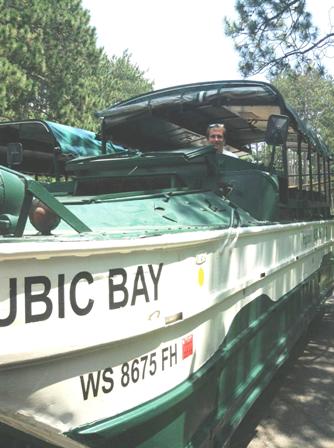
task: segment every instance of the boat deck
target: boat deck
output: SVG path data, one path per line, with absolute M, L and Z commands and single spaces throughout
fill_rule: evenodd
M 230 448 L 334 448 L 334 398 L 334 295 L 324 304 L 324 315 L 313 322 L 304 338 L 298 344 L 289 360 L 276 375 L 274 379 L 252 408 L 231 441 Z

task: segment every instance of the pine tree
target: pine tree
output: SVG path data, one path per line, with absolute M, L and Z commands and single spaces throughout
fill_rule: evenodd
M 330 30 L 324 36 L 319 36 L 319 30 L 313 25 L 311 15 L 306 8 L 306 0 L 236 0 L 237 20 L 225 19 L 225 34 L 233 39 L 235 48 L 239 54 L 240 58 L 239 69 L 244 76 L 253 75 L 268 69 L 271 75 L 275 75 L 288 68 L 301 71 L 312 62 L 317 64 L 322 69 L 322 57 L 327 47 L 333 44 L 334 33 Z
M 334 80 L 332 76 L 313 67 L 309 67 L 302 73 L 297 73 L 292 70 L 288 70 L 270 80 L 278 89 L 282 94 L 286 100 L 298 113 L 301 118 L 306 119 L 325 141 L 332 152 L 334 153 L 334 130 L 332 124 L 334 120 Z
M 89 25 L 90 15 L 81 5 L 81 0 L 0 0 L 1 13 L 0 20 L 0 118 L 5 119 L 19 119 L 34 118 L 47 119 L 90 129 L 97 128 L 97 122 L 94 116 L 95 111 L 105 107 L 116 99 L 120 99 L 152 89 L 152 83 L 147 80 L 137 66 L 132 64 L 128 52 L 120 58 L 108 59 L 103 49 L 97 47 L 95 29 Z

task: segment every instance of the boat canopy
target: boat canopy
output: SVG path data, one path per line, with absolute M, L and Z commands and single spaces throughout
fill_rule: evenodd
M 209 124 L 224 123 L 226 130 L 226 142 L 236 154 L 249 153 L 251 144 L 263 142 L 269 116 L 273 114 L 281 114 L 286 115 L 290 118 L 289 137 L 292 147 L 296 146 L 299 134 L 302 138 L 306 150 L 308 144 L 312 145 L 315 150 L 327 155 L 329 154 L 328 148 L 305 122 L 301 120 L 292 108 L 286 104 L 282 96 L 274 86 L 264 82 L 242 80 L 240 81 L 220 81 L 191 84 L 154 91 L 116 104 L 96 114 L 103 118 L 102 133 L 104 139 L 111 139 L 121 145 L 143 151 L 174 149 L 202 146 L 206 144 L 206 131 Z
M 36 173 L 46 173 L 50 174 L 55 171 L 55 160 L 61 166 L 66 160 L 78 157 L 87 156 L 96 156 L 102 154 L 102 142 L 96 138 L 96 134 L 90 131 L 61 124 L 49 121 L 35 120 L 23 120 L 25 121 L 5 122 L 0 122 L 0 164 L 7 165 L 7 147 L 9 143 L 18 143 L 22 145 L 23 151 L 23 157 L 22 166 L 18 166 L 21 171 Z M 114 146 L 109 141 L 106 147 L 106 153 L 112 153 L 125 151 L 119 146 Z

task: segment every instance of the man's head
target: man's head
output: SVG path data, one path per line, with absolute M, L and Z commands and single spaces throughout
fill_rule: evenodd
M 222 153 L 223 151 L 224 144 L 225 140 L 225 128 L 223 124 L 210 124 L 207 129 L 207 139 L 209 143 L 213 145 L 215 149 L 218 153 Z

